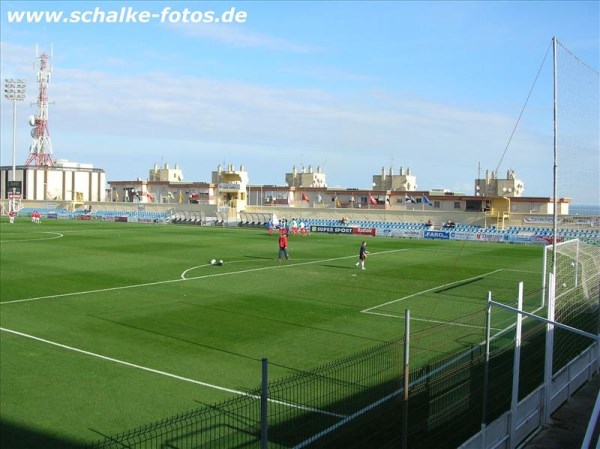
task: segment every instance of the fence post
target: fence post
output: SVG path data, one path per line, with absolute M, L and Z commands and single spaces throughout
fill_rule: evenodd
M 488 397 L 489 379 L 489 369 L 491 325 L 491 311 L 492 307 L 491 300 L 492 295 L 490 291 L 488 291 L 486 314 L 486 337 L 484 365 L 483 394 L 482 414 L 481 429 L 485 429 L 487 420 Z M 485 442 L 485 432 L 482 436 Z
M 402 443 L 402 449 L 408 449 L 408 407 L 409 385 L 409 376 L 410 372 L 409 365 L 410 332 L 410 310 L 405 308 L 405 324 L 404 347 L 404 360 L 403 385 L 404 383 L 403 392 L 403 410 Z
M 548 274 L 549 283 L 548 294 L 548 305 L 547 318 L 549 321 L 546 328 L 546 347 L 544 373 L 544 412 L 542 418 L 542 424 L 547 425 L 550 420 L 551 411 L 552 391 L 553 365 L 554 324 L 552 324 L 555 319 L 555 302 L 556 282 L 554 273 L 552 272 Z
M 523 316 L 521 313 L 523 305 L 523 282 L 520 282 L 518 289 L 517 321 L 516 325 L 515 344 L 514 355 L 513 374 L 512 397 L 511 402 L 510 425 L 510 435 L 509 446 L 511 449 L 515 447 L 517 420 L 518 397 L 520 366 L 520 359 L 522 328 L 522 322 Z
M 547 259 L 548 247 L 550 246 L 544 246 L 543 259 L 543 263 L 542 286 L 542 294 L 541 307 L 544 307 L 546 304 L 546 299 L 548 294 L 547 285 L 547 276 L 548 272 L 547 267 Z
M 262 373 L 261 396 L 261 408 L 260 412 L 261 428 L 261 449 L 268 449 L 268 420 L 267 416 L 268 408 L 267 410 L 268 398 L 268 358 L 262 358 Z

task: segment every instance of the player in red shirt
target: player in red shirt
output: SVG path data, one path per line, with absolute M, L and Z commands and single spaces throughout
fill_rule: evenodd
M 279 239 L 279 249 L 278 260 L 281 260 L 283 255 L 287 261 L 290 259 L 289 255 L 287 251 L 287 247 L 288 239 L 286 233 L 281 233 Z

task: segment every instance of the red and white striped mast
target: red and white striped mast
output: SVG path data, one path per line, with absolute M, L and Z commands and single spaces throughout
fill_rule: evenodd
M 50 79 L 52 68 L 49 62 L 51 58 L 44 52 L 38 57 L 38 49 L 36 45 L 36 62 L 38 63 L 37 82 L 39 86 L 39 93 L 37 101 L 38 111 L 37 116 L 30 116 L 30 125 L 33 127 L 32 132 L 33 141 L 30 147 L 30 153 L 25 165 L 48 166 L 54 166 L 54 161 L 52 155 L 52 148 L 48 124 L 48 108 L 49 104 L 48 100 L 47 89 Z

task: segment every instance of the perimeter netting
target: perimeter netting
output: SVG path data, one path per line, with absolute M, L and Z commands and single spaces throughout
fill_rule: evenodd
M 600 77 L 598 71 L 579 59 L 558 41 L 556 48 L 557 130 L 557 198 L 571 198 L 570 215 L 600 215 Z M 600 223 L 592 221 L 574 219 L 560 221 L 561 228 L 592 226 L 599 227 Z

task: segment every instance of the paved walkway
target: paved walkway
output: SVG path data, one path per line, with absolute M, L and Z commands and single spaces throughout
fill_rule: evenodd
M 593 378 L 577 391 L 574 396 L 551 415 L 551 422 L 548 428 L 543 429 L 530 441 L 521 448 L 526 449 L 580 449 L 590 420 L 600 387 L 600 374 L 596 374 Z M 590 445 L 590 449 L 596 448 L 600 429 L 600 422 L 597 420 L 594 436 Z

